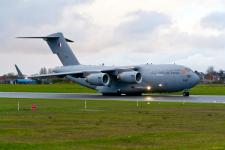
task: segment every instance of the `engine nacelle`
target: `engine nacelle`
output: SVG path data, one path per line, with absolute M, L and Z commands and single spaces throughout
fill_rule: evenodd
M 123 72 L 118 75 L 117 78 L 119 80 L 123 82 L 132 83 L 141 83 L 142 81 L 142 77 L 141 73 L 140 73 L 136 71 L 126 71 L 128 72 Z
M 86 77 L 86 81 L 91 84 L 93 85 L 100 86 L 105 86 L 109 84 L 110 82 L 110 76 L 108 74 L 104 73 L 94 73 L 92 74 L 91 74 Z

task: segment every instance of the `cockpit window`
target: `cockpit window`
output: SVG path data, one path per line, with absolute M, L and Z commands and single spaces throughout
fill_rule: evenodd
M 192 70 L 188 68 L 184 68 L 189 72 L 192 72 Z
M 190 72 L 192 72 L 192 70 L 188 68 L 184 68 L 180 70 L 180 71 L 182 75 L 186 75 Z

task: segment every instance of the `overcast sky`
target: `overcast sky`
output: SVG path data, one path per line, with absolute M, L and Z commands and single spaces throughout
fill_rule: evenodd
M 40 0 L 0 0 L 0 40 L 1 44 L 0 51 L 0 74 L 4 74 L 10 72 L 16 72 L 13 64 L 17 64 L 25 74 L 33 74 L 39 72 L 40 68 L 44 66 L 51 68 L 62 65 L 58 58 L 51 51 L 43 40 L 16 39 L 17 36 L 44 36 L 56 32 L 63 32 L 65 37 L 75 41 L 75 43 L 71 43 L 70 45 L 81 63 L 84 64 L 126 65 L 143 64 L 147 63 L 160 64 L 164 63 L 169 64 L 175 63 L 187 66 L 194 70 L 205 71 L 207 67 L 213 65 L 217 70 L 221 69 L 225 69 L 225 0 L 144 0 L 56 0 L 52 1 Z

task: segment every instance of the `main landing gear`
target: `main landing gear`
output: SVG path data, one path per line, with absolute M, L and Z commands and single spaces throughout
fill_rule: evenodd
M 141 96 L 143 94 L 138 92 L 136 93 L 126 93 L 126 96 Z
M 185 90 L 183 92 L 183 96 L 185 97 L 189 97 L 190 94 L 189 91 Z

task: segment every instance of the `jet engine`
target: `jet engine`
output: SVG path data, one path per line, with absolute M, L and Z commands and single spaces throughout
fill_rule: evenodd
M 108 74 L 104 73 L 94 73 L 92 74 L 91 74 L 86 77 L 86 81 L 91 84 L 93 85 L 100 86 L 105 86 L 109 84 L 110 82 L 110 76 Z
M 132 83 L 141 83 L 142 81 L 142 77 L 141 73 L 140 73 L 136 71 L 126 71 L 128 72 L 123 72 L 119 74 L 118 73 L 117 79 L 123 82 Z

